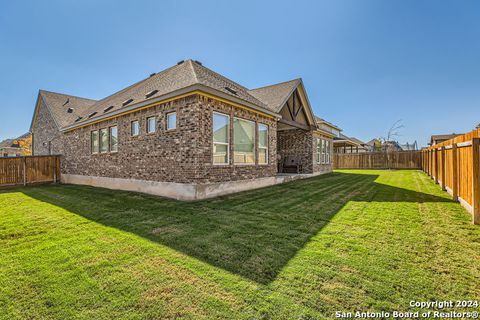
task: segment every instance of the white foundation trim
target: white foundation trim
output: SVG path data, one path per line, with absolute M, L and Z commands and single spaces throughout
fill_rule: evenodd
M 162 182 L 142 180 L 118 178 L 64 174 L 61 175 L 61 182 L 67 184 L 74 184 L 85 185 L 110 189 L 130 191 L 145 193 L 174 199 L 187 201 L 204 199 L 244 191 L 270 186 L 300 179 L 303 179 L 325 174 L 330 172 L 318 172 L 311 174 L 280 174 L 275 176 L 255 179 L 224 182 L 203 184 L 192 184 L 168 182 Z

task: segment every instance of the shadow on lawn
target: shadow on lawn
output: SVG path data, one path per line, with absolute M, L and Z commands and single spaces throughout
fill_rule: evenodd
M 197 202 L 181 202 L 142 194 L 82 186 L 58 185 L 19 189 L 25 194 L 33 198 L 64 208 L 69 211 L 101 224 L 133 233 L 252 280 L 264 284 L 271 282 L 294 255 L 331 220 L 334 215 L 349 201 L 402 202 L 450 202 L 449 199 L 405 189 L 376 183 L 377 175 L 367 174 L 333 173 L 327 175 L 257 190 Z

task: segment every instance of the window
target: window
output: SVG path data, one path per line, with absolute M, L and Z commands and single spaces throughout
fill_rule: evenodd
M 139 134 L 140 129 L 139 126 L 139 122 L 137 119 L 136 121 L 132 121 L 131 126 L 131 135 L 134 136 L 138 136 Z
M 106 128 L 100 130 L 100 151 L 101 153 L 105 153 L 108 152 L 108 132 Z
M 229 164 L 229 142 L 230 120 L 230 116 L 217 113 L 213 113 L 213 164 Z
M 316 163 L 319 164 L 321 163 L 322 147 L 322 140 L 319 138 L 317 138 L 316 141 Z
M 156 132 L 156 118 L 154 117 L 150 117 L 148 118 L 147 119 L 147 133 L 152 133 Z
M 166 117 L 167 119 L 167 130 L 172 130 L 176 128 L 176 112 L 170 112 L 172 113 L 168 113 Z
M 118 150 L 118 130 L 116 126 L 112 127 L 110 127 L 110 151 L 113 152 L 117 152 Z
M 321 140 L 321 149 L 322 147 L 321 154 L 322 156 L 321 163 L 324 164 L 326 163 L 326 154 L 325 156 L 326 150 L 325 143 L 326 141 L 322 139 Z
M 233 126 L 234 130 L 233 144 L 234 158 L 234 163 L 243 164 L 255 164 L 255 123 L 250 121 L 235 118 Z
M 330 141 L 325 141 L 325 147 L 326 151 L 325 149 L 326 159 L 326 164 L 330 164 Z
M 91 152 L 94 153 L 98 153 L 99 151 L 99 140 L 98 131 L 92 131 L 91 134 Z
M 267 164 L 268 162 L 268 126 L 264 124 L 259 124 L 258 127 L 258 136 L 259 134 L 258 141 L 258 163 L 261 164 Z

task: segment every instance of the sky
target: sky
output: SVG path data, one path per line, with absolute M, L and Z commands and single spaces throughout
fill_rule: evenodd
M 398 120 L 404 125 L 398 138 L 401 143 L 417 141 L 422 146 L 426 145 L 431 134 L 471 131 L 480 121 L 480 1 L 403 0 L 259 1 L 132 1 L 83 0 L 13 1 L 0 0 L 0 140 L 21 135 L 29 130 L 38 90 L 41 89 L 95 99 L 101 99 L 139 80 L 173 65 L 180 60 L 191 58 L 201 61 L 204 65 L 248 88 L 254 88 L 301 77 L 315 113 L 342 128 L 344 134 L 366 141 L 376 137 L 385 137 L 392 124 Z

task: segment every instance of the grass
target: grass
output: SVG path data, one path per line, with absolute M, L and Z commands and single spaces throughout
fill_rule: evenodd
M 480 228 L 471 224 L 469 214 L 420 171 L 341 171 L 325 176 L 209 200 L 185 203 L 134 193 L 71 185 L 53 185 L 0 191 L 0 319 L 311 319 L 334 318 L 334 311 L 409 310 L 409 300 L 479 299 L 480 295 Z

